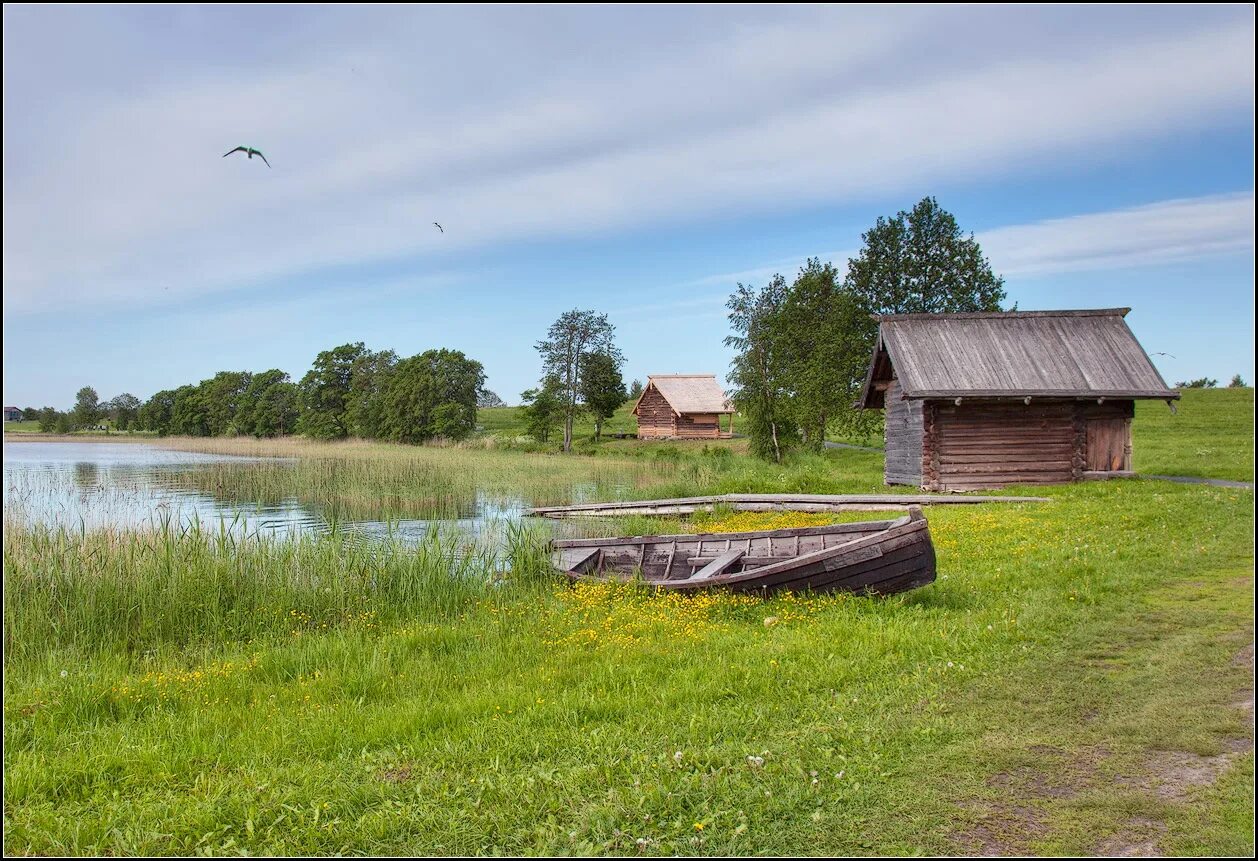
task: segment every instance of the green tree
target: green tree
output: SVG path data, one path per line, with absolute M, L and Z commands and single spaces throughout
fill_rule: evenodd
M 611 355 L 600 353 L 586 355 L 582 377 L 581 398 L 587 409 L 593 414 L 595 421 L 595 440 L 600 440 L 603 423 L 612 417 L 617 409 L 626 402 L 627 393 L 617 362 Z
M 465 438 L 475 430 L 476 401 L 485 379 L 482 365 L 457 350 L 431 350 L 399 362 L 390 374 L 382 395 L 382 436 L 393 441 L 416 444 L 437 437 L 452 439 Z
M 787 291 L 780 311 L 765 323 L 776 330 L 787 385 L 792 393 L 792 403 L 805 446 L 814 450 L 823 449 L 827 427 L 835 423 L 854 430 L 866 428 L 872 417 L 865 411 L 854 411 L 851 406 L 863 383 L 869 358 L 869 350 L 863 340 L 868 317 L 855 295 L 841 285 L 837 271 L 831 264 L 809 259 Z
M 61 414 L 56 408 L 46 406 L 37 411 L 34 416 L 39 424 L 39 430 L 44 433 L 49 433 L 54 432 L 57 428 L 59 418 Z
M 175 390 L 163 390 L 156 393 L 138 410 L 137 423 L 140 429 L 152 431 L 164 436 L 170 433 L 175 399 Z
M 934 197 L 925 197 L 909 212 L 901 211 L 891 219 L 879 217 L 873 228 L 862 235 L 863 246 L 859 254 L 850 260 L 845 283 L 869 313 L 881 314 L 1000 311 L 1000 303 L 1006 298 L 1002 278 L 995 275 L 972 234 L 965 236 L 952 215 L 939 207 Z
M 543 360 L 543 373 L 545 378 L 554 377 L 560 385 L 558 393 L 562 403 L 564 432 L 563 451 L 570 451 L 572 442 L 572 428 L 574 420 L 582 411 L 581 395 L 586 361 L 590 355 L 602 354 L 612 357 L 618 368 L 623 362 L 623 356 L 613 343 L 614 328 L 605 314 L 575 309 L 562 314 L 549 329 L 546 339 L 535 344 Z
M 90 427 L 95 425 L 101 416 L 101 411 L 99 398 L 95 389 L 86 385 L 77 392 L 75 406 L 73 410 L 73 424 L 78 427 Z
M 798 440 L 798 434 L 790 392 L 790 354 L 779 323 L 787 301 L 788 287 L 782 275 L 775 275 L 768 285 L 759 290 L 740 283 L 727 303 L 730 323 L 735 333 L 725 338 L 725 344 L 739 351 L 731 363 L 730 381 L 734 386 L 733 402 L 744 416 L 752 454 L 781 463 L 784 452 Z
M 132 425 L 136 423 L 141 402 L 138 398 L 129 393 L 123 393 L 108 402 L 108 413 L 116 428 L 124 431 L 130 429 Z
M 352 364 L 350 378 L 350 391 L 346 403 L 345 421 L 350 434 L 365 438 L 379 438 L 385 436 L 386 408 L 384 395 L 398 363 L 397 354 L 392 350 L 377 352 L 366 350 Z
M 627 400 L 636 402 L 641 396 L 644 389 L 643 383 L 638 379 L 634 379 L 631 385 L 627 396 Z
M 299 385 L 302 393 L 302 412 L 298 428 L 300 432 L 319 439 L 343 438 L 349 434 L 347 417 L 354 366 L 368 351 L 362 342 L 339 346 L 318 354 L 310 370 L 302 379 Z
M 199 384 L 202 405 L 209 435 L 214 436 L 248 431 L 239 425 L 239 415 L 252 375 L 248 372 L 235 372 L 223 371 Z
M 523 392 L 521 396 L 523 405 L 522 414 L 525 422 L 526 432 L 539 442 L 548 443 L 552 432 L 562 424 L 564 412 L 562 393 L 562 385 L 556 377 L 547 377 L 540 387 Z
M 170 434 L 188 436 L 210 436 L 209 421 L 204 402 L 204 392 L 201 386 L 184 385 L 174 391 L 169 429 Z
M 257 437 L 272 437 L 293 432 L 298 419 L 300 393 L 297 386 L 291 382 L 288 374 L 278 369 L 272 369 L 261 373 L 253 374 L 242 400 L 238 422 L 241 432 L 249 433 Z
M 1217 386 L 1217 379 L 1203 377 L 1188 381 L 1183 381 L 1175 383 L 1175 388 L 1179 389 L 1186 388 L 1213 388 Z
M 1229 388 L 1234 388 L 1245 387 L 1246 384 L 1240 374 L 1236 374 L 1231 380 L 1228 385 Z

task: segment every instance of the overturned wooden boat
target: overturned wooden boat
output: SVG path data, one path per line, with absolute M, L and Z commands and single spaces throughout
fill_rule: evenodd
M 575 580 L 638 580 L 661 588 L 680 591 L 719 588 L 737 592 L 770 593 L 782 590 L 843 591 L 891 594 L 926 585 L 936 580 L 936 560 L 925 517 L 919 507 L 911 507 L 907 515 L 894 520 L 865 521 L 827 526 L 744 532 L 553 540 L 553 566 Z

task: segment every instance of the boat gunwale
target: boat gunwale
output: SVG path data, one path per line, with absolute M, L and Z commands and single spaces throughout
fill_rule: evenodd
M 898 518 L 886 520 L 865 520 L 811 527 L 798 527 L 773 530 L 756 530 L 736 532 L 665 534 L 634 536 L 617 536 L 602 538 L 557 539 L 550 541 L 553 549 L 564 549 L 598 546 L 608 546 L 727 540 L 741 540 L 749 538 L 786 538 L 800 536 L 838 534 L 844 532 L 874 532 L 883 533 L 914 520 L 914 516 L 911 512 Z

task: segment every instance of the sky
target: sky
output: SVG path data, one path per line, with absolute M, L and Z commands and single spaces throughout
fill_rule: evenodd
M 483 363 L 489 387 L 510 404 L 541 375 L 535 344 L 562 312 L 578 307 L 609 314 L 630 380 L 657 373 L 727 373 L 730 359 L 725 301 L 738 282 L 760 285 L 816 256 L 843 269 L 871 225 L 931 195 L 974 235 L 1020 310 L 1131 307 L 1127 322 L 1169 383 L 1205 376 L 1254 382 L 1254 9 L 1250 6 L 685 7 L 61 6 L 5 4 L 3 11 L 3 403 L 68 408 L 84 384 L 106 399 L 127 391 L 142 398 L 228 370 L 283 369 L 299 380 L 319 351 L 357 341 L 406 356 L 445 346 Z M 271 166 L 241 154 L 221 156 L 240 144 L 262 150 Z

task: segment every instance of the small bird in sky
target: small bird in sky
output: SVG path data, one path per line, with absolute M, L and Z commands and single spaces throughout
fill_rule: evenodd
M 237 151 L 242 151 L 247 153 L 248 158 L 252 159 L 253 155 L 258 155 L 268 167 L 270 167 L 269 163 L 261 151 L 250 147 L 243 146 L 239 146 L 222 155 L 225 157 Z
M 439 230 L 444 234 L 444 230 L 440 224 L 436 222 L 433 222 L 434 225 L 437 226 Z
M 1155 352 L 1150 355 L 1157 355 L 1166 356 L 1172 358 L 1177 358 L 1172 355 L 1168 353 L 1162 352 Z

